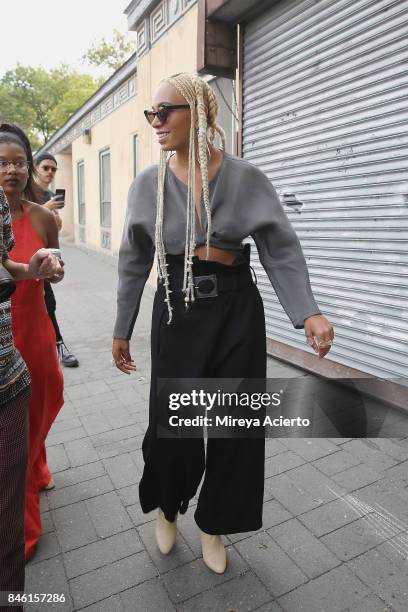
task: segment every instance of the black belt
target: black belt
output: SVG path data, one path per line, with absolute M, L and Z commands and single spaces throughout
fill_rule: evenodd
M 198 299 L 215 297 L 222 293 L 230 291 L 236 291 L 253 284 L 253 281 L 251 275 L 248 270 L 248 274 L 225 275 L 217 276 L 216 274 L 202 275 L 198 275 L 193 277 L 194 282 L 195 296 Z M 182 293 L 182 287 L 175 288 L 174 285 L 182 284 L 182 277 L 177 277 L 175 278 L 170 275 L 171 289 L 172 293 Z

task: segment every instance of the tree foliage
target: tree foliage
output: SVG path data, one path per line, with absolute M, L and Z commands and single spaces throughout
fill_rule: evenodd
M 112 40 L 107 40 L 103 38 L 98 42 L 93 44 L 83 57 L 83 60 L 91 65 L 106 67 L 112 70 L 117 70 L 131 55 L 135 50 L 134 43 L 130 40 L 122 33 L 115 29 L 113 32 Z
M 17 65 L 14 69 L 7 71 L 0 80 L 0 120 L 18 124 L 29 136 L 33 149 L 37 149 L 43 145 L 57 129 L 63 125 L 73 112 L 83 104 L 96 90 L 102 82 L 86 74 L 81 74 L 64 65 L 48 71 L 42 68 L 36 68 L 28 66 Z

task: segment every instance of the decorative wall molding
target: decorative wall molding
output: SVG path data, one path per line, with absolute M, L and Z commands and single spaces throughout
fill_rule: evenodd
M 138 11 L 139 19 L 132 24 L 129 24 L 129 28 L 137 31 L 137 57 L 139 58 L 144 55 L 169 28 L 197 2 L 197 0 L 161 0 L 151 8 L 153 3 L 150 3 L 150 10 L 145 11 L 145 14 L 141 17 L 142 12 Z
M 48 150 L 54 155 L 66 149 L 71 143 L 82 135 L 85 129 L 89 129 L 104 119 L 111 113 L 126 102 L 132 97 L 136 95 L 136 74 L 134 76 L 108 95 L 100 104 L 85 115 L 81 120 L 76 123 L 50 146 L 48 144 Z
M 84 130 L 90 128 L 102 120 L 108 115 L 137 94 L 137 59 L 135 54 L 122 66 L 71 116 L 64 125 L 53 134 L 49 140 L 37 153 L 47 150 L 55 154 L 63 152 L 68 146 L 82 134 Z

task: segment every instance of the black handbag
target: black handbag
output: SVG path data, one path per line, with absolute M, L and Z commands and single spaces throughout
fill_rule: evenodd
M 16 289 L 16 284 L 10 273 L 0 264 L 0 303 L 7 301 Z

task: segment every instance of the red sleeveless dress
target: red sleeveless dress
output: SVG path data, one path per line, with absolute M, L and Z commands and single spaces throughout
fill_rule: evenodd
M 31 398 L 29 404 L 29 454 L 27 472 L 25 516 L 25 550 L 26 558 L 31 556 L 41 534 L 40 505 L 39 496 L 40 489 L 47 485 L 51 477 L 46 461 L 45 440 L 51 426 L 63 404 L 63 376 L 56 350 L 56 341 L 54 329 L 45 307 L 43 281 L 25 280 L 17 283 L 17 288 L 11 299 L 12 317 L 12 327 L 15 344 L 27 365 L 31 376 Z M 16 262 L 28 263 L 32 255 L 45 244 L 31 224 L 27 211 L 23 206 L 23 214 L 12 224 L 15 241 L 15 246 L 8 255 Z

